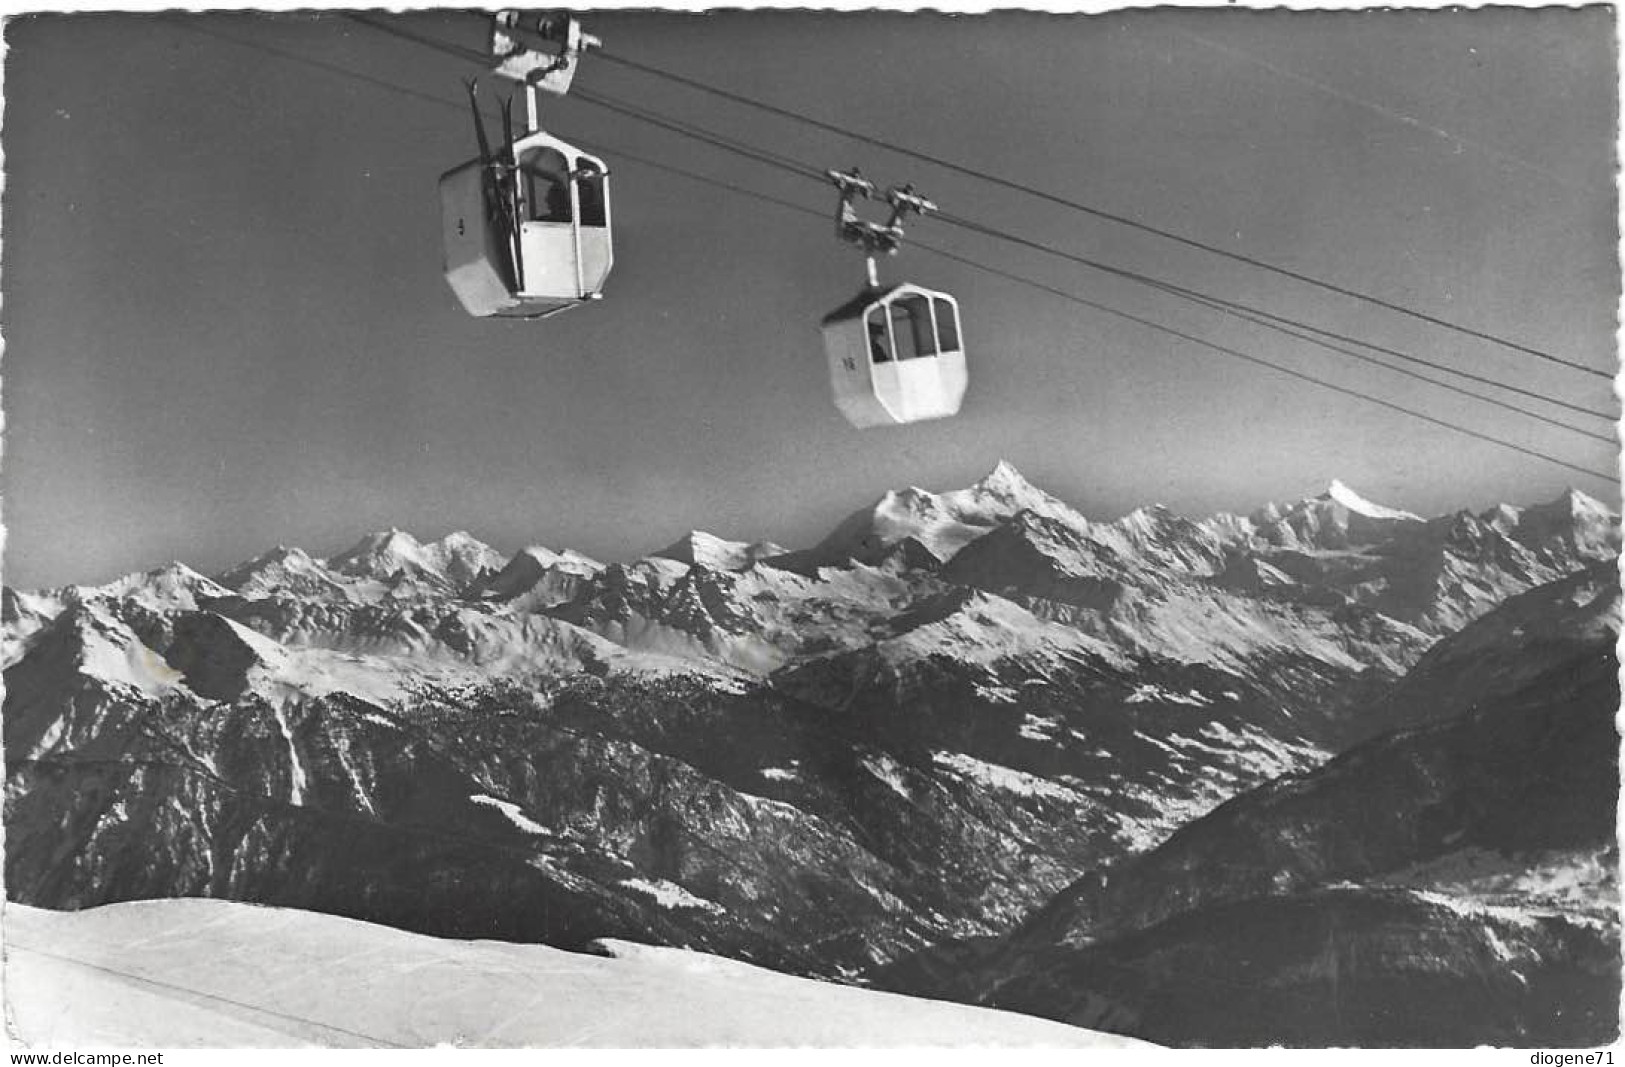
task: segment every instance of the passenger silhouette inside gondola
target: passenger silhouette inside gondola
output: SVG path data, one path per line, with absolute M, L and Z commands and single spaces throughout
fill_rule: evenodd
M 520 165 L 525 178 L 525 193 L 530 206 L 531 219 L 538 222 L 569 223 L 572 219 L 568 163 L 562 153 L 549 147 L 524 153 Z
M 875 363 L 888 362 L 892 360 L 886 328 L 884 323 L 870 322 L 868 326 L 872 358 Z

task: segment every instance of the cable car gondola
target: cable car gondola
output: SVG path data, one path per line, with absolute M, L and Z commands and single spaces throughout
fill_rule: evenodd
M 475 83 L 467 85 L 481 156 L 450 171 L 440 178 L 446 279 L 467 312 L 478 317 L 542 318 L 599 298 L 613 263 L 608 169 L 602 161 L 539 128 L 536 92 L 567 93 L 580 51 L 598 44 L 569 16 L 545 17 L 528 26 L 513 12 L 501 12 L 494 18 L 492 42 L 497 74 L 523 82 L 527 97 L 527 132 L 515 139 L 509 104 L 504 105 L 504 142 L 493 152 L 479 112 Z M 530 43 L 557 44 L 557 51 L 537 51 Z
M 856 296 L 826 316 L 821 324 L 835 404 L 850 423 L 859 428 L 908 423 L 952 416 L 960 410 L 968 379 L 958 304 L 953 296 L 907 282 L 883 288 L 878 282 L 875 255 L 896 253 L 902 239 L 901 219 L 909 210 L 920 214 L 937 208 L 907 187 L 890 189 L 885 197 L 893 208 L 889 221 L 883 225 L 860 219 L 851 205 L 855 196 L 872 197 L 875 188 L 855 170 L 826 172 L 841 193 L 836 230 L 841 241 L 859 246 L 867 253 L 868 283 Z

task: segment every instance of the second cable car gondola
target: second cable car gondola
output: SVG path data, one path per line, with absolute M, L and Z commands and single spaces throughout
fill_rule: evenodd
M 950 295 L 905 283 L 888 288 L 868 288 L 822 321 L 835 404 L 849 422 L 861 428 L 949 417 L 959 412 L 968 382 L 957 301 Z
M 885 225 L 861 220 L 851 206 L 854 196 L 873 196 L 873 186 L 855 171 L 827 173 L 842 194 L 836 228 L 841 240 L 861 247 L 868 256 L 868 284 L 858 295 L 823 318 L 821 325 L 835 404 L 852 425 L 863 428 L 950 417 L 959 411 L 969 381 L 958 304 L 952 295 L 907 283 L 885 287 L 879 286 L 874 256 L 895 253 L 902 238 L 901 218 L 909 211 L 923 213 L 936 207 L 907 187 L 887 192 L 893 213 Z
M 512 12 L 503 12 L 494 17 L 492 44 L 498 74 L 524 82 L 527 98 L 527 133 L 515 139 L 511 114 L 504 106 L 504 143 L 494 150 L 485 132 L 472 82 L 468 87 L 481 157 L 447 172 L 440 180 L 445 276 L 464 309 L 474 316 L 541 318 L 599 298 L 613 263 L 608 170 L 602 161 L 541 129 L 537 117 L 537 91 L 563 95 L 568 89 L 580 51 L 597 43 L 569 16 L 548 16 L 529 25 Z

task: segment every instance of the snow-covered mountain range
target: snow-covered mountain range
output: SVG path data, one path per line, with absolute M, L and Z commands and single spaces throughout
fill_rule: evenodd
M 509 558 L 462 532 L 429 543 L 392 529 L 325 559 L 282 546 L 210 578 L 177 563 L 100 586 L 4 592 L 7 887 L 13 900 L 60 909 L 151 897 L 210 896 L 320 910 L 442 936 L 506 938 L 572 946 L 611 936 L 707 950 L 791 971 L 855 980 L 940 947 L 1002 937 L 1078 879 L 1151 852 L 1229 799 L 1321 765 L 1356 742 L 1463 713 L 1448 701 L 1395 698 L 1444 675 L 1526 681 L 1579 640 L 1565 630 L 1540 647 L 1550 603 L 1512 598 L 1603 566 L 1618 554 L 1619 518 L 1577 491 L 1548 504 L 1424 518 L 1372 503 L 1338 481 L 1318 497 L 1193 522 L 1152 506 L 1110 522 L 1090 520 L 1002 464 L 968 489 L 892 491 L 805 550 L 693 532 L 639 561 L 603 563 L 571 550 L 530 546 Z M 1509 645 L 1467 625 L 1477 619 L 1521 635 Z
M 1611 560 L 1521 595 L 1439 644 L 1384 700 L 1391 721 L 1431 719 L 1375 738 L 1304 774 L 1290 775 L 1231 800 L 1154 848 L 1076 882 L 1004 938 L 951 956 L 940 945 L 909 965 L 951 989 L 916 980 L 911 987 L 1079 1023 L 1142 1030 L 1149 1018 L 1164 1041 L 1208 1044 L 1587 1045 L 1617 1033 L 1620 998 L 1619 862 L 1616 842 L 1619 582 Z M 1524 628 L 1539 622 L 1539 646 L 1531 656 Z

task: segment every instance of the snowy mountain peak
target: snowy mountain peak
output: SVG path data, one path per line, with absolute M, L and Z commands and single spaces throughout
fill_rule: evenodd
M 514 557 L 516 562 L 522 557 L 544 568 L 557 568 L 566 569 L 581 573 L 595 573 L 604 569 L 604 564 L 572 549 L 557 551 L 537 544 L 523 549 Z
M 1122 528 L 1149 531 L 1164 523 L 1178 518 L 1163 504 L 1152 504 L 1138 507 L 1110 524 Z
M 1033 484 L 1010 462 L 1002 460 L 982 479 L 968 488 L 943 494 L 942 499 L 949 506 L 965 514 L 1000 522 L 1020 511 L 1030 511 L 1068 524 L 1081 529 L 1088 526 L 1087 520 L 1063 501 Z
M 1014 465 L 1001 459 L 988 475 L 968 488 L 943 494 L 942 499 L 952 507 L 963 512 L 1005 517 L 1023 509 L 1078 524 L 1083 518 L 1057 498 L 1032 484 Z
M 910 486 L 900 490 L 888 490 L 876 505 L 876 512 L 923 517 L 932 515 L 942 508 L 942 500 L 937 494 L 916 486 Z
M 76 674 L 94 678 L 102 682 L 124 685 L 148 694 L 157 694 L 173 687 L 182 677 L 139 638 L 107 605 L 79 604 L 67 608 L 49 628 L 41 653 L 43 658 L 62 657 Z
M 327 560 L 328 566 L 343 572 L 382 578 L 388 577 L 408 562 L 421 567 L 424 563 L 424 546 L 409 533 L 392 527 L 365 536 L 345 551 Z
M 421 550 L 425 546 L 410 533 L 395 527 L 373 533 L 365 536 L 350 551 L 355 554 L 392 552 L 405 554 Z
M 342 574 L 391 582 L 404 578 L 438 580 L 463 588 L 487 573 L 494 573 L 502 568 L 506 558 L 494 549 L 463 531 L 452 533 L 437 541 L 422 543 L 409 533 L 394 527 L 365 536 L 347 551 L 328 560 L 328 566 Z
M 69 597 L 81 600 L 104 599 L 129 599 L 149 607 L 171 606 L 190 609 L 196 607 L 197 599 L 229 595 L 228 590 L 186 565 L 177 561 L 161 567 L 129 574 L 104 585 L 95 587 L 69 587 Z
M 964 546 L 1026 511 L 1082 531 L 1090 527 L 1088 520 L 1059 499 L 1032 485 L 1011 463 L 1001 460 L 984 478 L 968 487 L 937 493 L 916 487 L 886 492 L 875 505 L 852 514 L 806 556 L 819 563 L 839 563 L 850 560 L 873 564 L 883 561 L 896 545 L 911 539 L 938 561 L 947 561 Z
M 1369 518 L 1422 522 L 1421 517 L 1409 512 L 1391 508 L 1371 502 L 1338 479 L 1333 479 L 1326 493 L 1325 497 L 1351 511 Z
M 471 585 L 468 592 L 476 598 L 512 603 L 517 607 L 533 610 L 554 606 L 569 600 L 580 582 L 598 575 L 605 570 L 604 564 L 572 550 L 557 551 L 538 545 L 525 547 L 496 572 L 488 574 Z
M 146 572 L 141 576 L 143 584 L 152 589 L 165 591 L 182 590 L 217 595 L 226 592 L 210 579 L 182 562 L 174 561 L 166 565 Z
M 1579 490 L 1570 488 L 1549 503 L 1529 506 L 1521 511 L 1514 528 L 1510 528 L 1510 536 L 1533 549 L 1543 543 L 1560 542 L 1587 558 L 1598 559 L 1618 554 L 1620 518 L 1603 504 Z
M 1036 488 L 1025 478 L 1015 466 L 1008 461 L 1001 459 L 989 473 L 976 484 L 984 491 L 1004 495 L 1015 495 L 1025 492 L 1037 492 Z
M 1271 504 L 1254 513 L 1250 520 L 1254 530 L 1253 536 L 1278 547 L 1293 549 L 1305 548 L 1339 550 L 1386 541 L 1402 529 L 1419 528 L 1426 522 L 1415 514 L 1372 502 L 1338 479 L 1334 479 L 1323 494 L 1301 500 L 1284 508 Z
M 759 560 L 786 554 L 788 550 L 770 541 L 759 541 L 752 543 L 731 541 L 703 531 L 695 530 L 654 554 L 659 557 L 718 570 L 737 571 L 748 569 Z
M 282 545 L 278 545 L 251 561 L 249 565 L 282 564 L 302 565 L 315 562 L 313 558 L 301 548 Z
M 1545 507 L 1550 511 L 1564 511 L 1578 519 L 1607 519 L 1615 517 L 1606 505 L 1576 488 L 1569 487 L 1556 499 Z
M 234 589 L 253 576 L 275 570 L 302 573 L 309 573 L 320 568 L 321 564 L 299 547 L 278 546 L 236 566 L 218 579 L 222 584 Z
M 456 531 L 424 547 L 426 562 L 435 572 L 459 586 L 466 586 L 484 576 L 501 570 L 507 561 L 503 554 L 464 531 Z
M 444 564 L 460 561 L 469 566 L 478 568 L 485 567 L 499 568 L 506 561 L 506 557 L 484 542 L 465 531 L 458 530 L 424 546 L 429 555 Z
M 247 598 L 254 599 L 271 596 L 286 596 L 319 599 L 349 600 L 359 592 L 349 588 L 349 583 L 334 574 L 325 565 L 298 547 L 279 546 L 220 575 L 219 583 Z
M 174 638 L 165 654 L 167 665 L 182 675 L 188 687 L 200 696 L 215 700 L 234 700 L 245 692 L 256 669 L 273 671 L 288 661 L 289 655 L 278 643 L 224 616 L 210 612 L 197 612 L 180 617 L 174 624 Z

